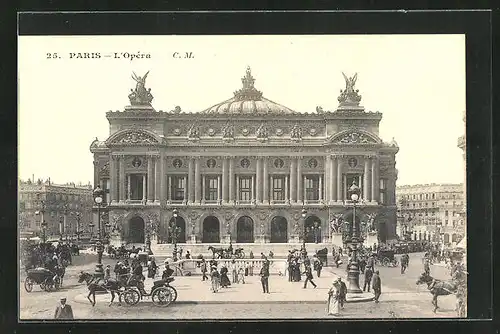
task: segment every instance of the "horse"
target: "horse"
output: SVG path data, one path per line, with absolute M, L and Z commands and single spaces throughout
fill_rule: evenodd
M 98 279 L 94 275 L 82 271 L 79 275 L 78 283 L 86 282 L 89 292 L 87 298 L 94 308 L 96 302 L 95 297 L 96 291 L 105 291 L 106 293 L 110 292 L 112 297 L 110 302 L 108 306 L 111 306 L 115 298 L 115 291 L 120 296 L 120 290 L 124 285 L 120 282 L 112 279 L 108 279 L 105 284 L 105 282 Z M 119 297 L 119 304 L 121 307 L 121 300 Z M 94 297 L 91 301 L 90 296 Z
M 209 245 L 208 250 L 211 250 L 213 254 L 213 258 L 223 258 L 224 254 L 224 249 L 222 248 L 216 248 L 212 246 L 210 246 Z M 217 253 L 218 257 L 215 256 Z
M 434 307 L 433 311 L 435 314 L 438 308 L 437 300 L 438 296 L 443 296 L 453 294 L 457 291 L 457 284 L 454 282 L 434 279 L 433 277 L 428 274 L 424 272 L 419 278 L 416 283 L 418 285 L 423 284 L 427 284 L 429 292 L 433 295 L 432 304 Z

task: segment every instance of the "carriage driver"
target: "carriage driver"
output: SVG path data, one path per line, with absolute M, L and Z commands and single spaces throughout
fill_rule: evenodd
M 132 280 L 136 281 L 137 287 L 141 293 L 142 294 L 147 294 L 144 288 L 144 283 L 142 282 L 146 279 L 145 278 L 143 274 L 143 269 L 141 264 L 137 263 L 133 270 L 132 274 L 129 279 L 127 283 L 129 285 Z

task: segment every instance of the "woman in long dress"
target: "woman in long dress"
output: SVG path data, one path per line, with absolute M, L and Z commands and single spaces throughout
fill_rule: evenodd
M 328 293 L 327 312 L 328 315 L 335 315 L 333 316 L 339 315 L 340 311 L 339 310 L 339 293 L 340 291 L 338 287 L 335 282 L 334 282 Z

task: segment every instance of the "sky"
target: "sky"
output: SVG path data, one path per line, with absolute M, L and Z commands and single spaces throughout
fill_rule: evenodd
M 267 98 L 299 112 L 315 112 L 316 105 L 332 111 L 338 107 L 337 97 L 345 85 L 342 71 L 349 76 L 358 73 L 356 85 L 362 98 L 361 103 L 367 110 L 383 112 L 379 135 L 385 142 L 395 138 L 400 148 L 396 158 L 396 167 L 399 171 L 397 184 L 462 183 L 464 174 L 462 152 L 457 146 L 457 138 L 464 134 L 463 114 L 465 110 L 465 35 L 330 35 L 174 36 L 21 36 L 18 40 L 18 137 L 19 177 L 24 180 L 32 177 L 52 180 L 56 183 L 87 183 L 93 179 L 93 158 L 89 148 L 93 139 L 105 140 L 109 135 L 109 125 L 104 113 L 110 110 L 121 110 L 129 104 L 128 95 L 135 84 L 131 77 L 133 70 L 140 76 L 150 70 L 145 86 L 152 89 L 154 109 L 168 111 L 179 105 L 184 112 L 198 112 L 233 96 L 233 92 L 239 89 L 247 66 L 251 67 L 256 87 Z M 84 53 L 101 53 L 100 59 L 81 59 L 77 54 Z M 172 56 L 176 53 L 192 52 L 193 58 L 178 59 Z M 147 58 L 126 58 L 127 54 L 149 54 Z

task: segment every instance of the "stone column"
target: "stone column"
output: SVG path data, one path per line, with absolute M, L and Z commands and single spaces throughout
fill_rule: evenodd
M 235 198 L 234 189 L 234 183 L 235 179 L 234 170 L 234 159 L 235 158 L 231 157 L 228 162 L 229 164 L 229 179 L 228 184 L 229 198 L 229 202 L 234 202 Z
M 296 195 L 297 189 L 296 185 L 297 177 L 297 159 L 294 157 L 292 157 L 290 171 L 290 202 L 294 203 L 297 199 Z
M 377 203 L 379 199 L 379 187 L 378 168 L 378 161 L 377 157 L 373 157 L 372 162 L 372 201 Z
M 142 201 L 146 201 L 146 189 L 147 191 L 146 185 L 147 179 L 146 174 L 143 174 L 143 196 Z
M 370 191 L 368 187 L 369 173 L 370 167 L 370 161 L 368 157 L 366 155 L 364 158 L 364 166 L 363 185 L 363 193 L 362 198 L 366 201 L 370 200 L 369 199 L 369 195 L 368 195 Z
M 221 176 L 219 176 L 221 175 L 217 176 L 217 202 L 220 202 L 221 200 L 221 185 L 222 187 L 221 180 Z
M 167 201 L 171 201 L 172 199 L 172 178 L 173 177 L 169 176 L 167 178 L 167 190 L 166 199 Z
M 189 158 L 188 171 L 188 180 L 189 184 L 188 195 L 188 203 L 192 203 L 196 200 L 194 199 L 195 193 L 195 180 L 194 171 L 195 161 L 193 158 Z
M 332 155 L 331 157 L 330 155 L 330 171 L 329 169 L 330 175 L 330 181 L 329 185 L 330 189 L 330 201 L 335 202 L 337 201 L 337 195 L 338 181 L 337 177 L 338 169 L 338 161 L 336 157 Z
M 289 194 L 289 189 L 288 185 L 289 181 L 288 182 L 288 177 L 286 174 L 285 179 L 285 202 L 290 201 Z
M 147 200 L 148 202 L 152 202 L 154 198 L 154 179 L 153 162 L 153 158 L 152 156 L 148 156 L 147 177 Z
M 195 203 L 199 204 L 201 200 L 201 187 L 200 160 L 198 156 L 195 160 L 195 183 L 194 187 L 195 191 Z
M 223 161 L 222 162 L 222 202 L 227 204 L 228 200 L 228 165 L 229 161 L 227 157 L 224 157 Z
M 123 202 L 125 199 L 125 157 L 126 156 L 122 155 L 119 158 L 119 202 Z
M 322 195 L 322 198 L 327 204 L 330 199 L 330 189 L 329 191 L 331 181 L 330 178 L 330 168 L 331 160 L 329 156 L 328 155 L 324 157 L 324 169 L 322 174 L 323 176 L 323 187 L 324 187 Z
M 110 164 L 109 168 L 110 182 L 110 202 L 116 202 L 117 200 L 116 188 L 117 182 L 116 178 L 117 174 L 116 167 L 116 158 L 114 155 L 110 155 Z
M 184 189 L 183 204 L 186 204 L 188 200 L 188 182 L 189 178 L 187 174 L 184 178 Z
M 256 166 L 256 171 L 255 176 L 256 174 L 256 179 L 255 190 L 256 194 L 255 198 L 257 203 L 261 203 L 261 187 L 262 181 L 261 177 L 262 159 L 261 157 L 257 157 Z
M 297 202 L 302 202 L 303 200 L 303 192 L 302 168 L 302 157 L 298 157 L 300 158 L 297 158 Z
M 202 177 L 202 181 L 201 198 L 201 202 L 204 203 L 206 199 L 206 177 L 204 174 Z
M 93 186 L 95 189 L 99 183 L 99 162 L 95 160 L 93 161 L 94 171 L 94 181 Z
M 129 174 L 127 178 L 128 183 L 127 184 L 127 193 L 126 198 L 127 200 L 131 200 L 131 175 Z
M 166 180 L 166 160 L 163 151 L 161 151 L 160 154 L 160 196 L 159 198 L 161 202 L 164 202 L 166 197 L 165 196 L 165 192 L 166 184 L 165 186 Z
M 343 191 L 343 162 L 342 157 L 337 157 L 337 177 L 336 181 L 337 191 L 337 201 L 341 201 L 344 199 L 342 189 Z
M 365 200 L 372 202 L 372 188 L 373 187 L 372 182 L 372 167 L 373 161 L 370 155 L 368 158 L 369 165 L 367 178 L 365 181 L 366 186 L 368 190 L 367 194 L 367 198 Z
M 155 203 L 159 203 L 160 199 L 160 181 L 161 177 L 160 168 L 160 161 L 159 157 L 155 157 L 155 188 L 155 194 L 154 199 Z
M 268 186 L 269 182 L 268 169 L 268 160 L 267 158 L 263 158 L 263 175 L 262 179 L 263 185 L 263 202 L 266 204 L 270 203 L 269 202 L 269 190 Z
M 322 202 L 323 200 L 323 178 L 321 174 L 319 177 L 319 191 L 318 189 L 319 195 L 318 193 L 319 197 L 319 201 Z
M 239 175 L 237 175 L 236 178 L 236 192 L 235 197 L 236 201 L 239 201 L 240 200 L 239 195 L 240 191 L 239 190 L 240 181 L 239 183 Z
M 255 175 L 252 175 L 251 180 L 251 202 L 253 203 L 255 200 Z

